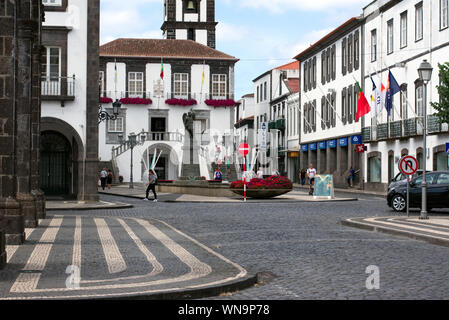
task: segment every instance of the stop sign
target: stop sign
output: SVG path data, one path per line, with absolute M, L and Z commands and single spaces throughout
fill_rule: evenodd
M 241 155 L 245 156 L 249 154 L 250 148 L 249 144 L 245 143 L 243 143 L 239 146 L 238 150 Z

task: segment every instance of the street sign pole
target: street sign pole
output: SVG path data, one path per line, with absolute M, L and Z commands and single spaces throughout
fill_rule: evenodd
M 410 182 L 411 178 L 417 171 L 419 167 L 419 163 L 418 163 L 417 159 L 411 156 L 407 155 L 407 156 L 402 157 L 399 162 L 399 169 L 403 174 L 407 176 L 407 184 L 406 209 L 407 217 L 409 217 L 409 206 L 410 186 Z
M 244 202 L 247 202 L 247 194 L 246 177 L 246 156 L 244 156 Z
M 407 205 L 406 203 L 407 207 L 406 209 L 407 213 L 407 217 L 409 217 L 409 198 L 410 182 L 410 176 L 407 176 Z

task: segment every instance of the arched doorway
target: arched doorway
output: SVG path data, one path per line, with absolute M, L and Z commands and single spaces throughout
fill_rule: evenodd
M 142 157 L 142 181 L 146 181 L 147 177 L 148 169 L 151 165 L 155 156 L 155 151 L 157 152 L 156 157 L 160 157 L 159 158 L 154 168 L 159 180 L 177 180 L 179 171 L 179 159 L 177 154 L 175 150 L 170 146 L 162 143 L 158 143 L 150 146 L 143 152 Z
M 41 133 L 40 160 L 40 187 L 47 196 L 61 196 L 66 197 L 70 195 L 71 191 L 71 182 L 72 150 L 70 142 L 66 138 L 65 136 L 55 131 L 46 131 Z

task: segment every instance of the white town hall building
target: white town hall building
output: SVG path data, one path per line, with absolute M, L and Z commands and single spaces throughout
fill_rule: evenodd
M 100 86 L 102 109 L 113 115 L 113 102 L 120 100 L 121 106 L 117 120 L 106 120 L 99 125 L 99 154 L 101 162 L 112 162 L 116 172 L 122 176 L 125 182 L 130 180 L 131 166 L 131 152 L 133 155 L 133 181 L 138 182 L 145 180 L 146 173 L 153 162 L 154 154 L 161 157 L 154 168 L 160 180 L 175 180 L 182 176 L 212 178 L 214 163 L 226 160 L 233 155 L 224 153 L 234 151 L 221 145 L 233 133 L 234 115 L 234 66 L 238 59 L 215 49 L 215 2 L 210 0 L 194 1 L 176 1 L 166 0 L 165 5 L 165 20 L 162 27 L 164 39 L 118 39 L 100 46 Z M 192 143 L 183 118 L 189 111 L 194 113 Z M 133 133 L 137 135 L 137 140 L 141 143 L 135 147 L 132 152 L 125 140 Z M 219 154 L 215 153 L 217 149 L 223 151 Z

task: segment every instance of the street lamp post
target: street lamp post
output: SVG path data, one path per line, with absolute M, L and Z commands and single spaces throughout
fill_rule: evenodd
M 129 187 L 130 189 L 134 189 L 133 176 L 133 150 L 135 146 L 139 145 L 143 145 L 146 140 L 146 136 L 143 129 L 142 128 L 142 132 L 140 135 L 141 140 L 137 142 L 137 135 L 134 133 L 130 133 L 128 136 L 128 141 L 123 141 L 123 135 L 118 135 L 120 143 L 129 144 L 130 149 L 131 151 L 130 172 L 130 178 Z
M 427 60 L 424 60 L 418 68 L 419 78 L 423 83 L 423 138 L 424 157 L 423 162 L 423 167 L 422 198 L 422 206 L 419 220 L 425 220 L 429 219 L 427 211 L 427 188 L 426 173 L 427 151 L 427 90 L 427 85 L 431 78 L 433 69 L 430 63 L 427 62 Z

